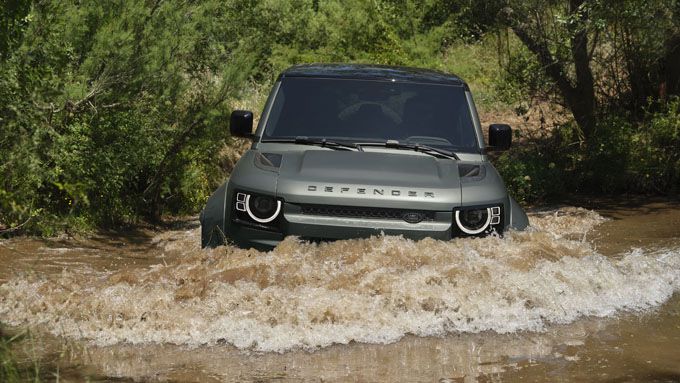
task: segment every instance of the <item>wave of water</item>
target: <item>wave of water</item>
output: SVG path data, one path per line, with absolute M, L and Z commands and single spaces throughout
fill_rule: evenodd
M 0 286 L 0 318 L 11 325 L 39 325 L 55 334 L 70 338 L 91 340 L 95 345 L 164 343 L 194 346 L 202 345 L 231 344 L 240 349 L 281 352 L 297 348 L 311 349 L 350 342 L 391 343 L 407 334 L 430 336 L 461 332 L 492 332 L 541 331 L 549 324 L 571 322 L 583 316 L 610 316 L 622 310 L 645 310 L 661 304 L 680 288 L 680 248 L 653 251 L 633 250 L 613 258 L 600 255 L 584 237 L 604 219 L 595 213 L 584 209 L 569 208 L 533 214 L 531 230 L 507 233 L 503 238 L 458 239 L 446 242 L 427 239 L 417 242 L 395 236 L 312 244 L 288 238 L 270 253 L 226 247 L 209 250 L 198 249 L 198 230 L 166 232 L 156 237 L 152 243 L 158 255 L 175 254 L 173 261 L 150 267 L 82 274 L 77 270 L 64 270 L 61 274 L 17 277 Z

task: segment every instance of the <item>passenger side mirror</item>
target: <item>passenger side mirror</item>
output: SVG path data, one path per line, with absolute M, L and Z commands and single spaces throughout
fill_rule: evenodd
M 489 150 L 496 151 L 501 151 L 509 149 L 511 145 L 512 137 L 512 131 L 510 126 L 506 124 L 491 124 L 489 127 Z
M 231 113 L 230 122 L 230 132 L 232 137 L 255 138 L 252 132 L 253 124 L 253 114 L 251 111 L 241 110 L 236 110 Z

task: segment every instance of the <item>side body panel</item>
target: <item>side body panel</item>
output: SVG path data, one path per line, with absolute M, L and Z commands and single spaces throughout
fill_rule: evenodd
M 225 239 L 225 212 L 227 192 L 229 181 L 226 181 L 214 192 L 208 200 L 205 208 L 201 211 L 199 219 L 201 224 L 201 247 L 214 247 L 223 244 Z
M 516 201 L 511 197 L 509 197 L 511 210 L 510 223 L 509 227 L 516 230 L 522 230 L 526 229 L 529 225 L 529 221 L 526 213 Z

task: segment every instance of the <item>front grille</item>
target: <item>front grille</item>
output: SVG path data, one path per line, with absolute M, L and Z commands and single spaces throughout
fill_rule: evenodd
M 433 221 L 435 218 L 435 212 L 404 209 L 366 207 L 341 206 L 331 205 L 319 205 L 305 204 L 301 206 L 302 213 L 307 215 L 326 216 L 335 217 L 373 219 L 402 220 L 406 220 L 405 217 L 412 217 L 414 213 L 421 218 L 420 221 Z

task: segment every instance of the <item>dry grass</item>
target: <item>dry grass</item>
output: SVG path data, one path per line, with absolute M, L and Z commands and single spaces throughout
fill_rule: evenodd
M 532 106 L 522 113 L 520 113 L 509 106 L 502 108 L 494 108 L 490 110 L 485 110 L 481 107 L 479 111 L 480 119 L 486 140 L 488 131 L 487 126 L 494 123 L 502 123 L 509 124 L 514 130 L 519 131 L 520 139 L 525 139 L 531 137 L 546 137 L 551 135 L 555 128 L 569 121 L 569 115 L 560 107 L 552 103 L 546 102 L 539 102 Z

